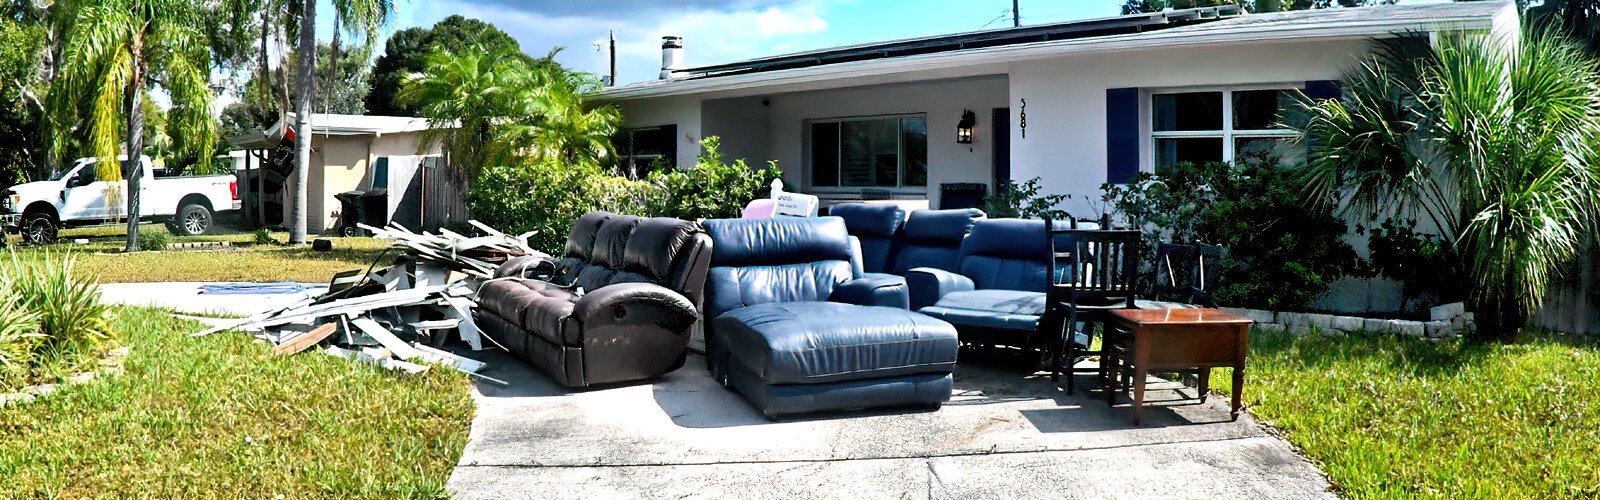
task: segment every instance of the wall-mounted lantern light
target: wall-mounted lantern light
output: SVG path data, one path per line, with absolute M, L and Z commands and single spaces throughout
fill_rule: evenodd
M 968 110 L 964 110 L 957 127 L 957 143 L 962 144 L 971 144 L 973 141 L 973 135 L 976 122 L 975 112 Z

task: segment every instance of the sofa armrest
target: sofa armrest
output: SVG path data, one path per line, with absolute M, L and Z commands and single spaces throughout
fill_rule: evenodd
M 575 302 L 571 317 L 586 325 L 594 325 L 602 323 L 619 324 L 653 324 L 674 332 L 688 328 L 699 316 L 693 303 L 682 295 L 670 289 L 650 283 L 620 283 L 607 286 L 588 292 Z
M 935 303 L 948 293 L 959 291 L 970 291 L 975 289 L 975 284 L 971 279 L 965 276 L 936 268 L 926 267 L 909 269 L 904 276 L 908 289 L 910 298 L 909 302 L 911 310 L 917 310 Z
M 909 309 L 909 297 L 905 280 L 901 277 L 890 275 L 869 275 L 864 277 L 844 282 L 836 285 L 829 299 L 829 301 L 868 306 L 880 306 Z

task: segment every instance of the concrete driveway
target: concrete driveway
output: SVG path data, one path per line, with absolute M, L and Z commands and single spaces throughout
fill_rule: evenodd
M 1327 480 L 1287 444 L 1245 417 L 1230 423 L 1226 403 L 1215 397 L 1205 404 L 1173 401 L 1145 410 L 1145 426 L 1133 427 L 1127 405 L 1110 408 L 1097 394 L 1066 396 L 1043 377 L 965 361 L 956 375 L 956 396 L 940 410 L 840 413 L 776 422 L 768 421 L 735 394 L 714 383 L 704 371 L 703 357 L 692 355 L 688 366 L 654 383 L 576 392 L 562 389 L 508 354 L 484 351 L 472 355 L 493 364 L 486 374 L 512 382 L 508 387 L 480 383 L 475 394 L 479 404 L 468 446 L 448 485 L 451 492 L 463 498 L 613 498 L 617 497 L 860 498 L 1332 498 Z M 1177 398 L 1180 393 L 1164 389 L 1148 396 L 1156 400 Z

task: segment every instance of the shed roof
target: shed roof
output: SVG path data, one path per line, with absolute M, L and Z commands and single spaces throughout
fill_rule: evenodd
M 376 135 L 422 131 L 430 128 L 428 119 L 409 117 L 313 113 L 311 122 L 314 135 L 333 136 Z M 293 137 L 292 130 L 286 125 L 293 122 L 296 115 L 289 112 L 285 117 L 267 129 L 260 132 L 252 132 L 229 138 L 228 142 L 233 146 L 255 149 L 274 147 L 287 135 Z

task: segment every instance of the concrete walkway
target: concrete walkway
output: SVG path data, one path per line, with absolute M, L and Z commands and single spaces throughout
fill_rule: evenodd
M 577 392 L 561 389 L 508 354 L 485 351 L 472 355 L 493 364 L 486 374 L 512 382 L 508 387 L 480 383 L 475 394 L 479 404 L 468 446 L 448 485 L 451 492 L 465 498 L 737 497 L 742 498 L 1331 498 L 1327 480 L 1288 445 L 1245 417 L 1230 423 L 1225 402 L 1173 402 L 1146 409 L 1144 426 L 1134 427 L 1127 406 L 1111 408 L 1095 396 L 1066 396 L 1042 376 L 1031 376 L 977 363 L 963 363 L 956 377 L 957 395 L 939 411 L 862 412 L 771 422 L 707 376 L 701 356 L 691 356 L 689 365 L 655 383 Z M 1176 398 L 1180 393 L 1165 389 L 1148 396 L 1156 400 Z

